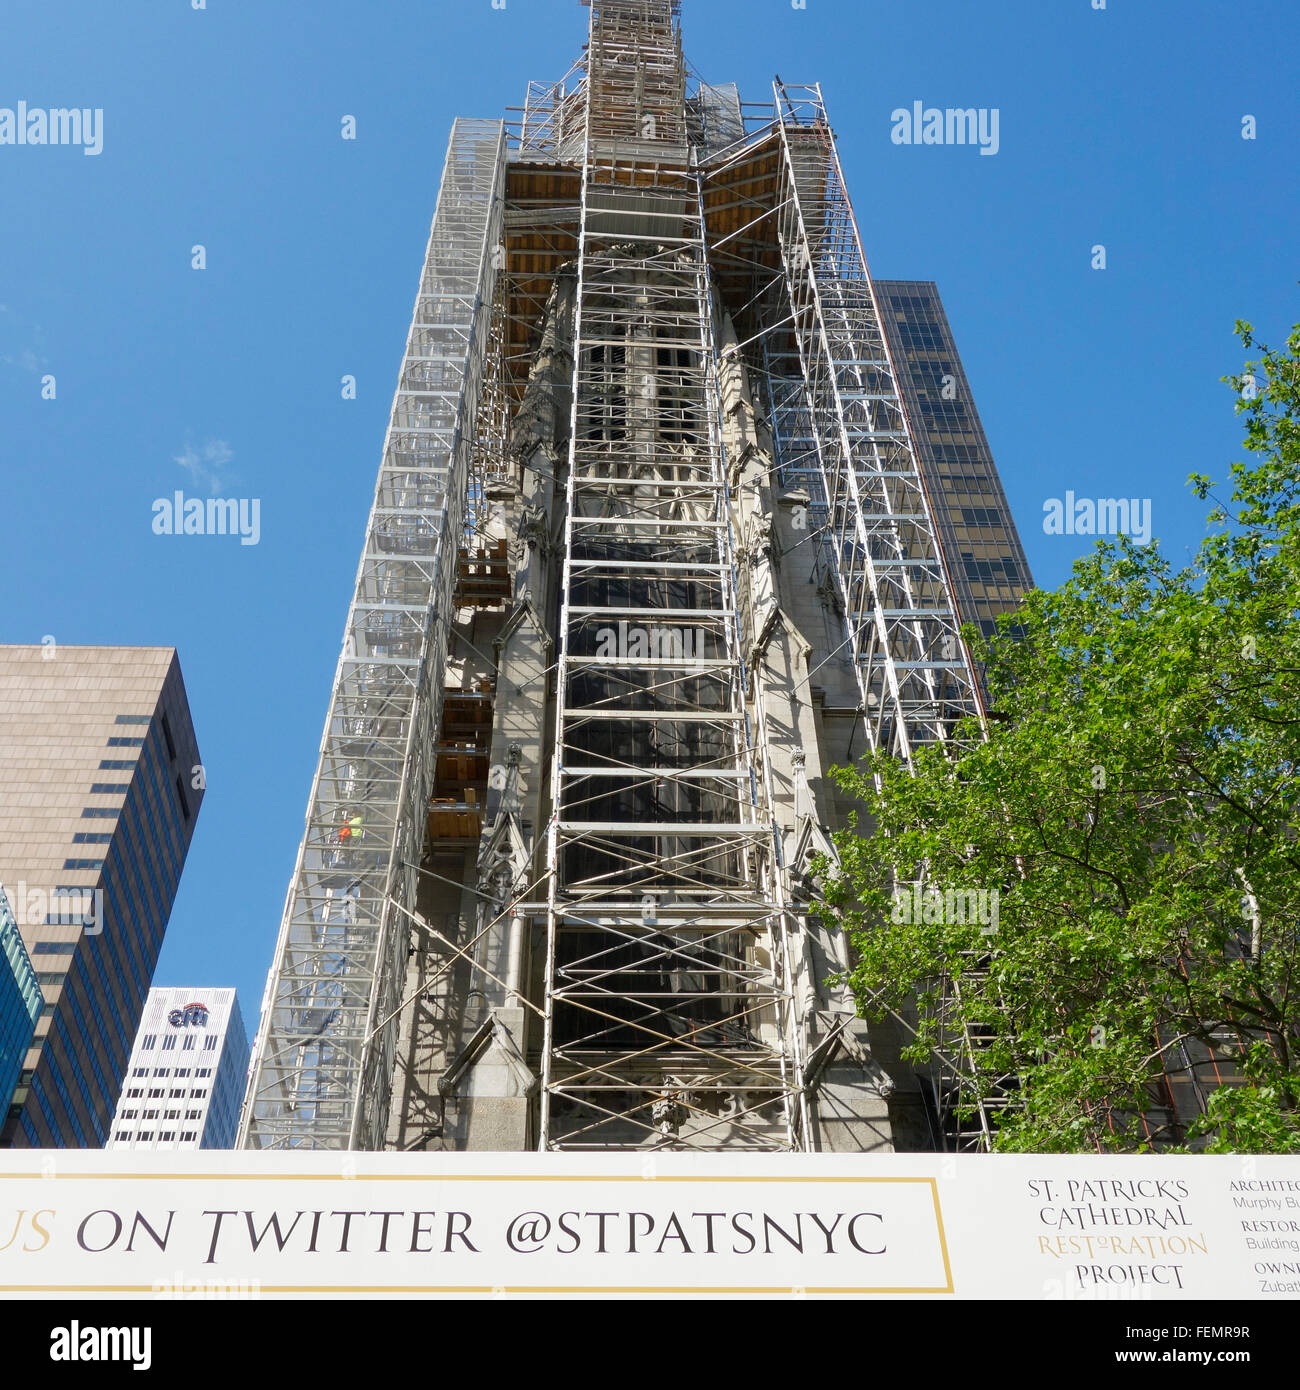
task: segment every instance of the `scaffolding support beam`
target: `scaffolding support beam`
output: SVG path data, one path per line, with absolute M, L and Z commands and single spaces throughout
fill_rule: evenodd
M 676 0 L 603 0 L 592 8 L 585 84 L 586 108 L 571 427 L 566 489 L 552 805 L 540 1139 L 543 1149 L 643 1147 L 797 1149 L 806 1141 L 799 1037 L 770 811 L 759 795 L 752 730 L 746 711 L 734 540 L 720 428 L 712 302 L 700 174 L 692 161 Z
M 431 786 L 448 630 L 465 519 L 471 445 L 490 322 L 504 192 L 505 140 L 503 122 L 460 119 L 453 125 L 408 341 L 395 397 L 307 812 L 306 829 L 290 885 L 254 1053 L 238 1144 L 243 1148 L 370 1149 L 382 1148 L 394 1067 L 396 1012 L 406 968 L 408 931 Z

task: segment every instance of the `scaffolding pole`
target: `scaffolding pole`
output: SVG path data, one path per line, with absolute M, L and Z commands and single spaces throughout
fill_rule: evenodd
M 383 1145 L 394 1066 L 398 1004 L 407 964 L 408 913 L 415 908 L 417 867 L 425 834 L 449 625 L 466 509 L 471 440 L 487 342 L 504 194 L 505 136 L 502 122 L 459 119 L 454 123 L 322 741 L 301 843 L 265 997 L 238 1141 L 245 1148 L 376 1149 Z
M 910 768 L 920 748 L 948 743 L 966 719 L 983 729 L 985 716 L 969 651 L 961 635 L 954 587 L 938 533 L 820 87 L 777 82 L 773 86 L 781 172 L 775 203 L 785 294 L 772 301 L 768 320 L 790 324 L 789 339 L 764 335 L 765 369 L 776 444 L 787 484 L 806 485 L 846 633 L 845 647 L 857 679 L 863 725 L 871 751 L 886 751 Z M 950 1121 L 949 1140 L 959 1149 L 990 1149 L 997 1112 L 1014 1103 L 1015 1078 L 990 1078 L 980 1063 L 991 1038 L 951 1023 L 961 982 L 939 981 L 937 1064 L 932 1075 L 937 1104 Z
M 910 767 L 915 749 L 950 739 L 960 720 L 983 717 L 972 666 L 961 632 L 952 589 L 819 86 L 795 87 L 774 83 L 782 161 L 779 238 L 788 312 L 797 346 L 805 452 L 800 467 L 821 484 L 815 502 L 824 508 L 828 541 L 871 748 L 888 751 Z

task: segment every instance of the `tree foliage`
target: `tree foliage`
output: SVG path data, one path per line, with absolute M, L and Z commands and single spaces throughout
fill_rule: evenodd
M 944 979 L 960 986 L 951 1019 L 989 1036 L 975 1084 L 1007 1072 L 1019 1076 L 1018 1105 L 1005 1112 L 996 1135 L 999 1150 L 1055 1151 L 1144 1148 L 1153 1084 L 1181 1065 L 1184 1047 L 1241 1083 L 1216 1091 L 1186 1141 L 1211 1151 L 1300 1152 L 1300 849 L 1296 829 L 1296 769 L 1300 712 L 1300 339 L 1297 326 L 1283 352 L 1263 348 L 1234 386 L 1249 459 L 1231 466 L 1231 496 L 1220 501 L 1207 477 L 1191 478 L 1197 495 L 1215 502 L 1207 535 L 1189 566 L 1175 569 L 1154 544 L 1100 543 L 1059 590 L 1032 592 L 989 642 L 967 629 L 971 649 L 986 665 L 995 714 L 985 739 L 967 736 L 954 750 L 924 749 L 912 773 L 889 756 L 871 756 L 835 777 L 866 805 L 870 833 L 842 832 L 837 869 L 828 865 L 824 914 L 849 930 L 856 951 L 849 980 L 867 1017 L 919 1008 L 920 1024 L 908 1056 L 922 1062 L 944 1041 L 936 1014 Z M 977 923 L 891 921 L 896 884 L 918 876 L 934 886 L 999 893 L 996 935 Z M 1251 327 L 1237 324 L 1244 347 L 1256 348 Z

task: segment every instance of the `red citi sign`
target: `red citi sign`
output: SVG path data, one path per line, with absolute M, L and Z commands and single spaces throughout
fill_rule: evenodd
M 175 1027 L 194 1026 L 205 1027 L 208 1019 L 208 1006 L 204 1003 L 194 1002 L 186 1004 L 183 1008 L 171 1010 L 168 1015 L 168 1022 Z

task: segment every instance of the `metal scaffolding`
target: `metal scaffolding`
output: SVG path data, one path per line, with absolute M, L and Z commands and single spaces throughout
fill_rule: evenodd
M 814 1098 L 852 1014 L 812 1017 L 807 886 L 796 886 L 789 850 L 817 838 L 803 750 L 779 749 L 793 707 L 815 743 L 814 696 L 765 664 L 766 645 L 784 615 L 772 542 L 776 489 L 807 503 L 823 595 L 843 626 L 819 659 L 843 664 L 841 704 L 857 705 L 869 745 L 906 761 L 980 712 L 978 692 L 820 90 L 777 83 L 769 106 L 693 77 L 683 59 L 678 0 L 590 0 L 587 52 L 558 83 L 532 83 L 513 123 L 457 120 L 451 140 L 308 812 L 263 1011 L 239 1142 L 245 1147 L 383 1148 L 400 1043 L 411 1115 L 400 1143 L 442 1142 L 449 1095 L 545 1149 L 650 1148 L 792 1150 L 817 1146 Z
M 973 663 L 961 634 L 953 584 L 939 538 L 820 88 L 776 83 L 772 88 L 781 148 L 780 239 L 787 308 L 797 344 L 800 391 L 777 388 L 780 415 L 793 423 L 796 468 L 812 481 L 859 687 L 869 747 L 884 750 L 911 766 L 915 750 L 950 739 L 964 719 L 983 723 L 984 713 Z M 958 1150 L 988 1150 L 1000 1111 L 1015 1103 L 1015 1077 L 989 1075 L 983 1061 L 992 1035 L 986 1030 L 951 1024 L 962 984 L 947 978 L 939 983 L 939 1040 L 930 1078 L 945 1140 Z
M 759 800 L 738 624 L 736 565 L 719 427 L 712 307 L 699 175 L 691 164 L 676 0 L 605 0 L 591 8 L 572 413 L 564 527 L 557 710 L 553 778 L 540 1144 L 551 1149 L 646 1147 L 791 1149 L 804 1142 L 799 1040 L 771 822 Z
M 708 172 L 720 210 L 739 208 L 739 226 L 720 222 L 709 250 L 746 309 L 748 366 L 761 388 L 781 487 L 810 510 L 809 535 L 816 538 L 823 587 L 843 620 L 841 651 L 855 678 L 867 744 L 910 765 L 920 747 L 948 742 L 965 718 L 983 724 L 982 705 L 936 526 L 820 87 L 776 82 L 771 107 L 748 107 L 745 136 L 716 156 Z M 943 981 L 939 1020 L 942 1036 L 931 1088 L 958 1147 L 988 1147 L 996 1111 L 1014 1102 L 1014 1078 L 988 1078 L 980 1066 L 987 1039 L 944 1028 L 957 985 Z
M 801 441 L 802 469 L 815 471 L 837 585 L 870 743 L 911 764 L 914 749 L 949 738 L 960 720 L 981 716 L 977 687 L 900 393 L 820 89 L 777 83 L 773 86 L 781 148 L 779 238 L 786 283 L 785 305 L 797 344 L 802 401 L 796 401 L 807 436 Z
M 425 833 L 450 613 L 465 514 L 470 446 L 495 276 L 492 248 L 499 243 L 506 141 L 501 121 L 457 120 L 452 132 L 325 728 L 301 845 L 268 984 L 241 1125 L 241 1148 L 372 1149 L 382 1147 L 392 1081 L 399 992 L 407 964 L 407 912 L 415 905 L 417 868 Z

